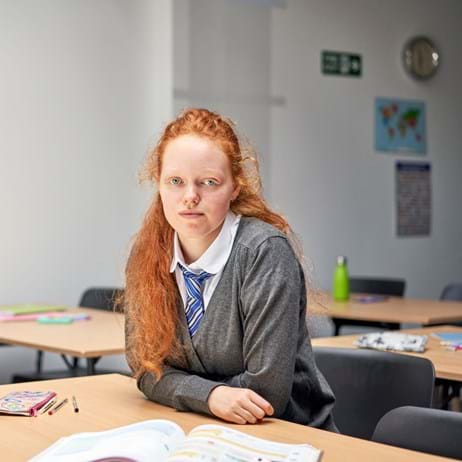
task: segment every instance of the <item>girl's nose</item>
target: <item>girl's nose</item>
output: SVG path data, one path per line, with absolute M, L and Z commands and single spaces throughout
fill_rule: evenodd
M 192 207 L 190 206 L 195 206 L 199 203 L 200 199 L 200 197 L 197 190 L 194 186 L 190 186 L 185 193 L 183 200 L 185 204 L 186 205 Z

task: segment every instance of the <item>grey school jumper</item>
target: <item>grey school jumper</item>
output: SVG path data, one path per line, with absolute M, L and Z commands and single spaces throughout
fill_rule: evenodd
M 334 396 L 328 384 L 316 367 L 306 326 L 306 290 L 302 270 L 285 236 L 275 228 L 257 219 L 242 217 L 230 256 L 224 268 L 222 276 L 213 294 L 199 328 L 192 340 L 189 334 L 181 298 L 178 293 L 178 307 L 181 321 L 177 331 L 185 352 L 185 361 L 171 361 L 165 366 L 162 378 L 157 382 L 153 373 L 145 373 L 138 381 L 138 388 L 151 400 L 184 411 L 210 413 L 207 403 L 208 396 L 215 387 L 221 384 L 252 389 L 271 403 L 275 411 L 274 417 L 319 428 L 336 431 L 331 414 L 334 403 Z M 130 331 L 130 317 L 128 313 L 127 318 L 127 338 Z M 130 353 L 127 340 L 127 356 L 130 364 Z

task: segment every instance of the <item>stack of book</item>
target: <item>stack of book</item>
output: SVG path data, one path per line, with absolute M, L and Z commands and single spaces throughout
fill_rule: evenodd
M 76 320 L 88 319 L 90 315 L 83 313 L 67 313 L 67 307 L 61 306 L 51 306 L 27 304 L 22 305 L 8 306 L 0 307 L 0 322 L 19 321 L 36 321 L 42 323 L 57 323 L 64 324 L 72 322 Z
M 454 351 L 462 350 L 462 333 L 450 332 L 440 332 L 432 334 L 440 340 L 440 343 L 448 349 Z

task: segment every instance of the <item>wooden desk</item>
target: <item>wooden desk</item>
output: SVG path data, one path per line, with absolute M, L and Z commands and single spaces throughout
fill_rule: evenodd
M 421 353 L 397 352 L 395 353 L 427 358 L 432 361 L 437 378 L 462 382 L 462 351 L 449 351 L 440 345 L 440 340 L 431 336 L 432 333 L 441 332 L 462 332 L 462 327 L 445 325 L 441 326 L 437 326 L 413 329 L 400 330 L 400 332 L 414 334 L 425 335 L 429 335 L 426 352 Z M 317 346 L 345 348 L 356 348 L 353 343 L 360 335 L 346 335 L 344 336 L 328 337 L 312 339 L 312 345 Z
M 84 308 L 69 309 L 69 313 L 87 313 L 91 316 L 89 320 L 77 321 L 70 324 L 40 324 L 34 321 L 0 322 L 0 343 L 18 346 L 23 346 L 45 351 L 68 355 L 80 358 L 86 358 L 89 374 L 94 373 L 94 362 L 98 357 L 124 353 L 125 349 L 124 330 L 124 318 L 122 314 L 100 310 Z
M 346 302 L 335 302 L 330 295 L 320 294 L 316 303 L 312 303 L 309 308 L 315 313 L 323 313 L 329 315 L 336 325 L 337 334 L 340 325 L 361 323 L 368 324 L 387 323 L 397 329 L 401 323 L 414 323 L 424 325 L 444 324 L 462 321 L 462 302 L 418 299 L 413 299 L 397 297 L 390 297 L 383 302 L 361 303 L 354 301 L 354 295 Z
M 228 425 L 256 436 L 282 442 L 293 443 L 309 443 L 324 450 L 323 462 L 368 462 L 372 460 L 376 462 L 426 462 L 449 461 L 449 459 L 423 454 L 340 435 L 274 419 L 267 419 L 259 425 L 232 425 L 201 415 L 190 413 L 182 413 L 147 401 L 137 389 L 133 379 L 115 374 L 29 383 L 27 388 L 37 390 L 53 390 L 58 392 L 60 398 L 76 395 L 80 410 L 77 414 L 73 412 L 72 406 L 68 405 L 52 416 L 42 415 L 36 418 L 0 416 L 0 427 L 2 431 L 0 442 L 0 453 L 6 456 L 9 462 L 22 461 L 40 452 L 61 437 L 77 432 L 105 430 L 143 420 L 161 418 L 175 421 L 187 432 L 197 425 L 209 423 Z M 18 388 L 18 384 L 0 386 L 0 396 Z

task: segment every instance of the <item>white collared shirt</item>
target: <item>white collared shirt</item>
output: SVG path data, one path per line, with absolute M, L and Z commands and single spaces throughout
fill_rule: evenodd
M 206 310 L 213 293 L 219 281 L 224 267 L 230 255 L 239 224 L 241 216 L 229 211 L 226 216 L 219 234 L 213 242 L 203 254 L 194 262 L 188 265 L 184 261 L 184 259 L 177 233 L 174 233 L 174 242 L 173 257 L 170 269 L 170 272 L 175 271 L 176 282 L 185 307 L 187 303 L 187 294 L 185 286 L 183 274 L 178 264 L 180 264 L 188 270 L 195 273 L 200 273 L 202 270 L 213 275 L 205 281 L 203 292 L 204 310 Z

